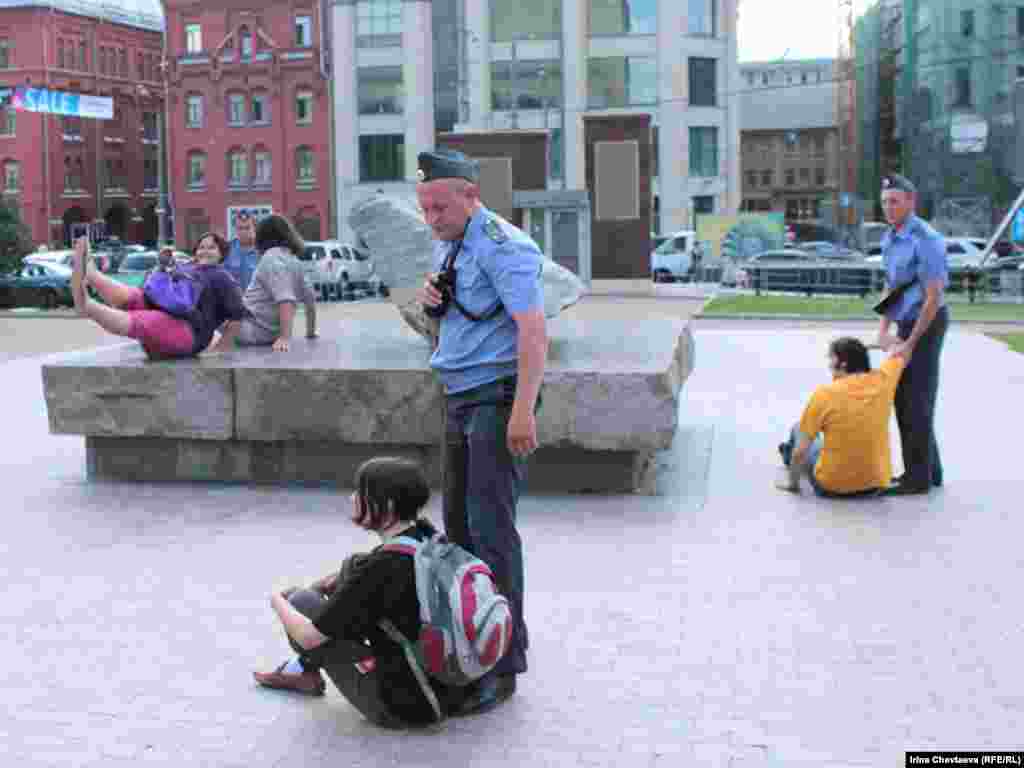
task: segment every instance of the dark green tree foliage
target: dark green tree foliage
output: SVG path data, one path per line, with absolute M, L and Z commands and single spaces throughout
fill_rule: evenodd
M 21 267 L 23 257 L 32 252 L 33 248 L 30 230 L 21 219 L 18 210 L 0 201 L 0 272 L 9 272 L 14 271 Z

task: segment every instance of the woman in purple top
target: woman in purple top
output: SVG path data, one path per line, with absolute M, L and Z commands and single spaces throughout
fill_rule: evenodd
M 202 288 L 196 309 L 188 319 L 174 316 L 152 305 L 146 298 L 142 289 L 120 283 L 101 273 L 91 262 L 88 238 L 76 240 L 73 260 L 72 291 L 77 312 L 93 320 L 110 333 L 137 339 L 152 360 L 193 356 L 207 348 L 216 330 L 229 321 L 242 319 L 246 315 L 239 286 L 221 265 L 228 251 L 226 240 L 214 233 L 208 233 L 199 238 L 193 253 L 194 261 L 189 268 L 201 283 Z M 94 300 L 88 295 L 87 285 L 93 288 L 105 303 Z

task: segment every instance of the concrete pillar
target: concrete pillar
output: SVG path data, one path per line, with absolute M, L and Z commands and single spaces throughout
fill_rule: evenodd
M 562 77 L 564 110 L 563 115 L 564 176 L 566 189 L 586 189 L 584 113 L 587 107 L 587 65 L 589 42 L 589 31 L 587 27 L 587 0 L 562 0 Z
M 469 107 L 469 125 L 475 129 L 482 129 L 491 127 L 490 76 L 490 39 L 489 0 L 465 0 L 465 61 L 460 65 L 465 67 L 464 74 L 468 93 Z
M 403 59 L 402 70 L 405 99 L 404 104 L 405 126 L 405 178 L 410 181 L 415 179 L 418 152 L 434 149 L 434 114 L 435 110 L 433 52 L 432 13 L 430 0 L 407 0 L 402 5 L 403 37 L 402 41 Z
M 693 225 L 688 212 L 689 197 L 688 192 L 689 171 L 687 105 L 688 90 L 686 57 L 683 48 L 677 44 L 686 34 L 686 17 L 684 5 L 677 0 L 659 0 L 657 33 L 659 106 L 659 164 L 660 232 L 667 234 Z
M 738 212 L 741 203 L 740 150 L 740 91 L 741 87 L 738 60 L 738 0 L 722 0 L 721 28 L 727 39 L 727 52 L 723 62 L 725 73 L 720 86 L 721 102 L 726 108 L 723 127 L 725 154 L 725 164 L 723 169 L 726 185 L 724 214 L 732 214 Z
M 338 0 L 331 6 L 333 79 L 333 93 L 334 99 L 333 124 L 336 153 L 335 177 L 337 206 L 337 230 L 339 239 L 350 242 L 352 235 L 347 219 L 352 200 L 351 187 L 359 181 L 359 148 L 355 38 L 356 34 L 355 0 Z

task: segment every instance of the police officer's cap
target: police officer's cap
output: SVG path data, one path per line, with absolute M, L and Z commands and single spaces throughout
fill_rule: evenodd
M 910 180 L 903 176 L 898 174 L 891 174 L 882 178 L 882 190 L 896 190 L 915 195 L 917 192 L 916 187 Z
M 418 154 L 418 169 L 417 176 L 419 181 L 424 183 L 442 179 L 455 178 L 463 179 L 475 184 L 479 182 L 480 169 L 478 162 L 455 150 L 438 149 L 432 152 L 426 152 Z

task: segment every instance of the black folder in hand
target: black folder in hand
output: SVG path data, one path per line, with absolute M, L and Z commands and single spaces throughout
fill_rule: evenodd
M 887 311 L 893 307 L 902 297 L 909 288 L 917 282 L 917 278 L 894 288 L 887 292 L 872 308 L 874 312 L 880 315 L 885 315 Z

